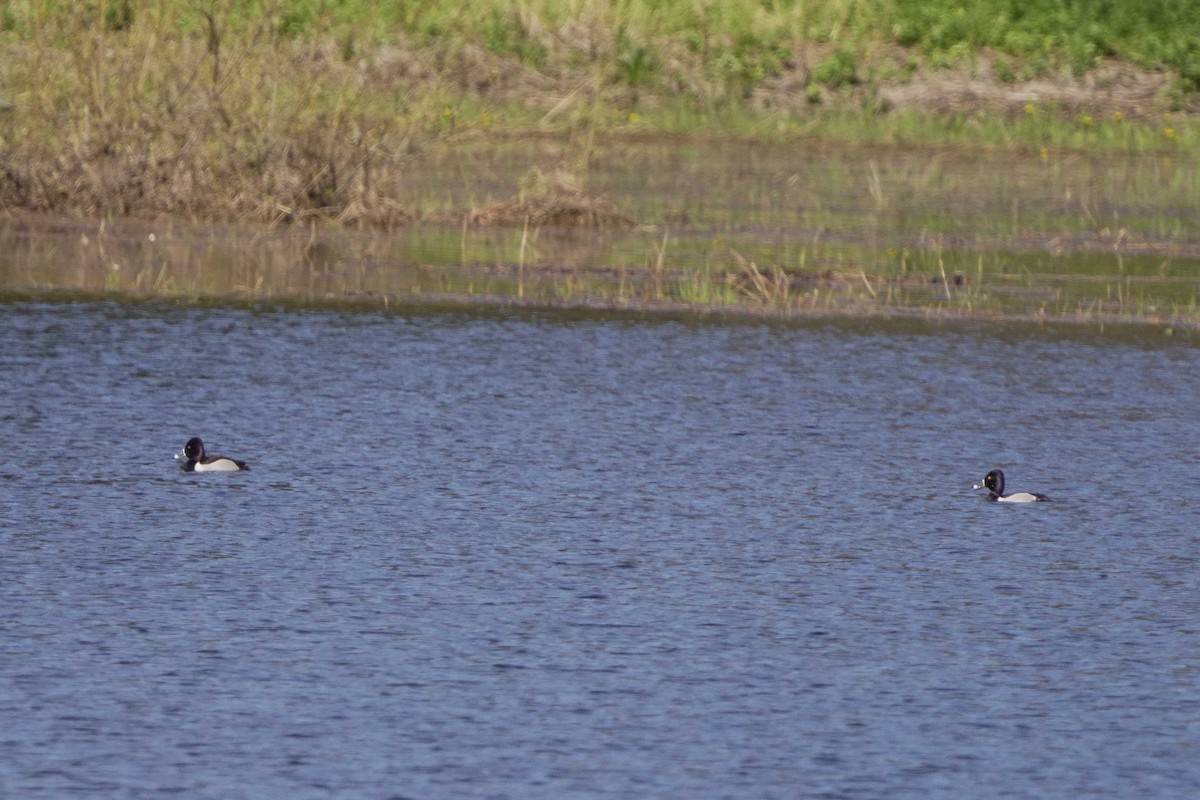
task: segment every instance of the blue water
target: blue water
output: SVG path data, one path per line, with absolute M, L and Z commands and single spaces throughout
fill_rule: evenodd
M 0 796 L 28 798 L 817 798 L 1188 797 L 1200 787 L 1200 525 L 1195 506 L 1200 430 L 1200 349 L 1190 344 L 998 328 L 694 322 L 553 314 L 390 314 L 180 309 L 166 306 L 8 304 L 0 318 Z M 171 456 L 194 434 L 213 451 L 249 461 L 249 473 L 183 474 Z M 993 505 L 969 485 L 999 466 L 1013 489 L 1047 493 L 1051 504 Z

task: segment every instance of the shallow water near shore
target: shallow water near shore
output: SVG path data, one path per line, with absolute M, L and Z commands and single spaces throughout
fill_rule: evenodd
M 400 797 L 1183 797 L 1199 783 L 1200 541 L 1192 499 L 1200 438 L 1200 349 L 1164 338 L 1107 340 L 1006 327 L 938 328 L 922 324 L 728 324 L 557 313 L 359 313 L 182 309 L 163 304 L 16 304 L 0 306 L 0 429 L 5 445 L 0 506 L 0 786 L 22 798 L 187 796 L 195 798 Z M 248 473 L 185 475 L 170 456 L 195 434 L 213 451 L 249 461 Z M 989 502 L 969 484 L 999 466 L 1013 489 L 1045 492 L 1054 502 L 1011 508 Z
M 411 219 L 390 229 L 357 226 L 352 217 L 282 221 L 275 225 L 204 225 L 172 220 L 102 222 L 24 217 L 0 222 L 0 293 L 69 290 L 97 295 L 196 300 L 214 297 L 327 304 L 331 301 L 385 305 L 442 296 L 539 304 L 641 309 L 666 305 L 804 316 L 844 313 L 871 316 L 917 314 L 964 319 L 1059 319 L 1100 324 L 1132 321 L 1185 330 L 1200 330 L 1200 239 L 1188 220 L 1195 216 L 1200 163 L 1182 154 L 1098 157 L 1069 153 L 969 152 L 901 147 L 848 147 L 806 142 L 607 141 L 597 145 L 584 165 L 572 148 L 554 139 L 460 143 L 414 153 L 405 195 L 391 198 Z M 620 219 L 593 226 L 543 223 L 529 210 L 551 190 L 611 203 Z

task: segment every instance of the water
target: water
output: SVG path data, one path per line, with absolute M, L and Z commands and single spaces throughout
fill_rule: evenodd
M 1199 439 L 1200 350 L 1186 344 L 995 328 L 733 324 L 494 312 L 458 315 L 192 310 L 161 306 L 11 304 L 0 308 L 0 785 L 6 798 L 234 798 L 1183 797 L 1200 786 L 1200 542 L 1193 503 Z M 187 475 L 170 457 L 193 434 L 212 450 L 249 461 L 250 473 Z M 1056 502 L 1019 507 L 992 505 L 968 486 L 993 467 L 1005 468 L 1011 488 L 1043 491 Z
M 215 296 L 267 301 L 391 303 L 411 298 L 516 296 L 543 305 L 763 307 L 802 315 L 848 308 L 885 315 L 914 310 L 971 319 L 1040 318 L 1112 322 L 1131 318 L 1180 330 L 1200 327 L 1200 228 L 1192 224 L 1200 195 L 1200 161 L 1187 154 L 1135 156 L 961 151 L 903 146 L 855 147 L 774 142 L 601 141 L 577 176 L 558 172 L 579 156 L 554 138 L 497 138 L 430 147 L 413 154 L 403 187 L 388 201 L 411 211 L 414 221 L 391 230 L 332 225 L 206 225 L 170 220 L 84 220 L 24 216 L 0 221 L 0 299 L 51 292 L 198 300 Z M 638 225 L 574 229 L 510 214 L 506 224 L 483 224 L 491 209 L 520 198 L 558 202 L 545 189 L 559 184 L 583 186 Z M 777 287 L 765 291 L 763 276 Z

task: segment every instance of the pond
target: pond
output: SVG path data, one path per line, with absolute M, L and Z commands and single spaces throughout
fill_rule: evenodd
M 198 309 L 160 303 L 10 303 L 0 306 L 0 715 L 4 720 L 0 783 L 12 797 L 376 798 L 767 797 L 1183 797 L 1199 784 L 1200 535 L 1192 502 L 1200 439 L 1200 350 L 1176 337 L 914 322 L 711 323 L 691 317 L 636 317 L 574 312 L 469 312 Z M 194 434 L 213 451 L 248 461 L 248 473 L 186 474 L 171 457 Z M 1049 494 L 1052 502 L 1006 507 L 969 488 L 992 468 L 1004 468 L 1011 488 Z

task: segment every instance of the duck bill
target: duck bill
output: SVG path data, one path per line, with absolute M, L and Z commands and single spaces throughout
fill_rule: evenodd
M 986 488 L 986 487 L 981 481 L 980 483 L 976 483 L 972 485 L 972 490 L 977 490 Z
M 175 453 L 173 457 L 175 461 L 187 460 L 187 455 L 186 457 L 185 452 L 182 448 L 181 450 Z

